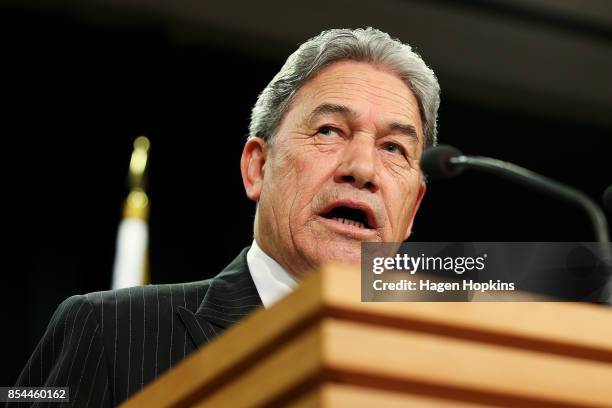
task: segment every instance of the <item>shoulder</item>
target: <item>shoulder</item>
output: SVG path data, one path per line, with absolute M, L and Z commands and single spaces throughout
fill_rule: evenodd
M 179 305 L 191 311 L 195 312 L 212 287 L 240 287 L 253 285 L 247 264 L 246 255 L 249 247 L 247 247 L 222 271 L 214 277 L 205 280 L 183 283 L 164 284 L 150 285 L 88 293 L 75 300 L 78 296 L 68 299 L 72 302 L 79 301 L 86 301 L 97 311 L 127 311 L 142 308 L 160 309 L 160 313 L 169 308 L 173 309 Z
M 179 306 L 195 313 L 202 302 L 206 299 L 210 300 L 230 298 L 235 295 L 252 291 L 256 291 L 249 272 L 246 260 L 247 247 L 220 273 L 212 278 L 204 280 L 184 283 L 150 285 L 88 293 L 83 295 L 75 295 L 62 302 L 56 311 L 56 315 L 76 314 L 81 318 L 85 310 L 90 319 L 94 319 L 100 325 L 100 331 L 114 335 L 119 326 L 124 324 L 129 326 L 135 321 L 145 321 L 149 322 L 160 321 L 167 317 L 172 321 Z
M 112 313 L 116 315 L 121 315 L 125 313 L 136 313 L 141 310 L 145 309 L 154 313 L 159 312 L 172 311 L 175 307 L 180 306 L 195 311 L 209 289 L 214 278 L 206 280 L 194 282 L 170 284 L 150 285 L 95 292 L 71 297 L 62 303 L 61 307 L 75 303 L 86 302 L 103 319 L 105 314 Z

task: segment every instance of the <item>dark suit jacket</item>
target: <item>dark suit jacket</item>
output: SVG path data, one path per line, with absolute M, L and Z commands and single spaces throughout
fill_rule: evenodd
M 18 379 L 17 386 L 69 386 L 70 404 L 59 404 L 64 407 L 69 405 L 79 407 L 108 407 L 117 405 L 142 388 L 162 373 L 171 368 L 200 346 L 205 344 L 262 303 L 248 269 L 245 248 L 235 260 L 214 278 L 193 283 L 145 286 L 74 296 L 64 301 L 55 312 L 44 335 Z M 56 402 L 48 406 L 57 406 Z

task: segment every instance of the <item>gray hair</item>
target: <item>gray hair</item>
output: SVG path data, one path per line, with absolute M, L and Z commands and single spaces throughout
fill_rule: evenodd
M 248 138 L 261 137 L 268 143 L 272 143 L 281 121 L 302 85 L 327 66 L 340 61 L 349 60 L 383 66 L 399 77 L 414 94 L 418 102 L 425 137 L 424 148 L 437 144 L 437 113 L 440 101 L 440 89 L 436 76 L 417 53 L 412 50 L 410 46 L 390 37 L 387 33 L 369 27 L 364 29 L 334 29 L 325 31 L 302 44 L 287 60 L 281 69 L 261 93 L 252 110 Z

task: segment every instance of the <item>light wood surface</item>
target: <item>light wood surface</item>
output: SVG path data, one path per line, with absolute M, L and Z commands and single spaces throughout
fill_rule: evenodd
M 325 268 L 302 283 L 295 291 L 268 310 L 258 310 L 128 401 L 124 406 L 171 407 L 196 406 L 203 407 L 249 407 L 297 404 L 321 404 L 296 406 L 344 406 L 350 387 L 356 387 L 363 399 L 386 396 L 390 407 L 399 398 L 426 399 L 412 406 L 431 406 L 430 401 L 452 404 L 498 404 L 506 406 L 612 406 L 612 310 L 600 306 L 570 303 L 360 303 L 360 272 L 349 267 L 336 265 Z M 332 384 L 349 388 L 329 388 Z
M 289 404 L 286 408 L 329 408 L 340 407 L 363 408 L 404 408 L 408 407 L 429 408 L 483 408 L 489 406 L 474 403 L 454 401 L 446 399 L 413 395 L 400 392 L 388 391 L 359 386 L 329 383 L 315 389 Z

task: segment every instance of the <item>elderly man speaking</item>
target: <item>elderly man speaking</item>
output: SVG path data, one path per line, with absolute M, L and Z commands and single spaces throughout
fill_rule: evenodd
M 168 285 L 153 285 L 73 296 L 58 307 L 45 333 L 18 380 L 17 386 L 68 386 L 72 406 L 115 406 L 123 401 L 258 306 L 268 307 L 288 292 L 309 272 L 330 261 L 359 263 L 361 242 L 398 242 L 409 238 L 415 215 L 426 189 L 419 164 L 423 149 L 436 143 L 436 120 L 439 103 L 439 85 L 433 72 L 410 47 L 375 29 L 328 30 L 302 44 L 292 55 L 260 95 L 252 111 L 249 136 L 242 154 L 240 167 L 247 196 L 257 202 L 253 243 L 215 278 L 197 282 Z

